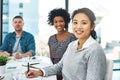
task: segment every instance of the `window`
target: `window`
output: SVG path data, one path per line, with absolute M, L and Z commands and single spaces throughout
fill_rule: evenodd
M 12 26 L 12 18 L 17 15 L 21 15 L 23 17 L 24 21 L 25 25 L 24 23 L 24 28 L 23 28 L 24 30 L 29 32 L 33 34 L 34 35 L 36 39 L 36 43 L 39 43 L 39 41 L 43 42 L 39 44 L 43 44 L 47 45 L 47 41 L 50 35 L 52 35 L 56 31 L 53 26 L 49 26 L 47 23 L 47 20 L 48 12 L 55 8 L 65 8 L 65 1 L 63 0 L 49 0 L 51 1 L 47 0 L 4 0 L 4 2 L 3 7 L 4 5 L 3 12 L 3 18 L 4 16 L 3 21 L 4 21 L 3 26 L 4 28 L 2 30 L 2 36 L 3 40 L 1 41 L 4 41 L 4 37 L 10 32 L 14 31 L 14 28 Z M 39 48 L 41 48 L 44 49 L 43 46 Z M 41 49 L 37 49 L 39 50 Z M 53 4 L 54 3 L 56 4 Z
M 19 8 L 23 8 L 23 3 L 19 3 Z

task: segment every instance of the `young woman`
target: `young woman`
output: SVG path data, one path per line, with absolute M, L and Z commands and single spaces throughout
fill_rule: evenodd
M 50 56 L 53 63 L 54 64 L 58 62 L 59 62 L 63 55 L 66 50 L 66 49 L 68 45 L 71 41 L 76 40 L 76 37 L 71 33 L 67 31 L 69 22 L 70 22 L 70 16 L 68 12 L 64 9 L 60 8 L 56 9 L 53 9 L 52 12 L 51 10 L 48 16 L 48 24 L 54 26 L 57 31 L 57 33 L 51 36 L 50 37 L 48 42 L 50 49 Z
M 66 50 L 67 47 L 69 43 L 77 39 L 73 34 L 67 31 L 69 22 L 70 22 L 70 16 L 68 12 L 64 9 L 60 8 L 55 9 L 51 10 L 48 16 L 48 24 L 54 26 L 57 31 L 57 33 L 51 36 L 50 37 L 48 43 L 50 50 L 50 57 L 53 63 L 54 64 L 58 63 L 61 59 L 63 55 Z M 62 75 L 60 74 L 58 75 L 57 76 L 57 80 L 62 80 Z
M 37 77 L 40 76 L 48 76 L 58 74 L 60 72 L 62 72 L 63 78 L 63 80 L 104 80 L 105 75 L 106 71 L 106 58 L 104 52 L 102 48 L 99 44 L 95 39 L 96 39 L 96 32 L 94 31 L 95 27 L 95 22 L 94 24 L 95 19 L 96 19 L 94 14 L 90 9 L 86 8 L 80 8 L 82 9 L 75 10 L 72 15 L 72 28 L 75 35 L 78 39 L 79 40 L 74 41 L 69 44 L 67 49 L 62 58 L 58 63 L 50 67 L 46 67 L 41 69 L 42 70 L 37 71 L 33 70 L 31 70 L 27 73 L 26 71 L 26 77 L 31 78 Z

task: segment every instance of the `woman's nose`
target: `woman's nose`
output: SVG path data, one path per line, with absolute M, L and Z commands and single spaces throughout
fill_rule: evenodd
M 57 26 L 60 26 L 62 24 L 59 22 L 58 21 Z
M 76 27 L 78 28 L 82 28 L 81 24 L 77 24 Z

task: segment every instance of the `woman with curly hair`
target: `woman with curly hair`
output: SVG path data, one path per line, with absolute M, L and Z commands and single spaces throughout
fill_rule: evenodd
M 76 37 L 71 33 L 67 31 L 68 29 L 68 25 L 70 21 L 70 14 L 64 9 L 60 8 L 56 9 L 58 8 L 54 9 L 51 11 L 50 12 L 48 16 L 48 23 L 49 25 L 54 26 L 57 31 L 57 33 L 51 36 L 50 37 L 48 43 L 50 50 L 50 57 L 54 65 L 55 64 L 58 62 L 59 62 L 63 55 L 66 50 L 67 47 L 70 42 L 76 40 Z M 57 77 L 58 79 L 56 80 L 63 80 L 60 78 L 62 77 L 58 75 Z

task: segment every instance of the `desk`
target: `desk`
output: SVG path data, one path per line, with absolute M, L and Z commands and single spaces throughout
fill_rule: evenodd
M 120 59 L 116 60 L 112 60 L 114 61 L 113 71 L 113 75 L 112 80 L 120 80 Z
M 27 67 L 22 66 L 25 65 L 26 65 L 28 61 L 28 59 L 30 64 L 38 62 L 36 63 L 40 63 L 32 66 L 40 68 L 48 66 L 53 65 L 50 59 L 51 58 L 40 56 L 35 56 L 35 57 L 30 59 L 30 61 L 28 58 L 24 58 L 19 60 L 10 60 L 6 65 L 6 71 L 4 75 L 5 76 L 4 80 L 56 80 L 56 76 L 42 77 L 41 76 L 37 78 L 32 78 L 30 79 L 26 78 L 24 72 L 27 71 Z M 18 79 L 13 79 L 15 78 L 20 78 Z

